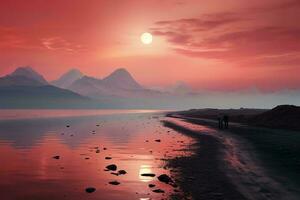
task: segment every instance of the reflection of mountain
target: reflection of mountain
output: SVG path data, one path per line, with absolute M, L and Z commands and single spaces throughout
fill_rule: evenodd
M 90 103 L 91 100 L 87 98 L 68 90 L 63 89 L 49 85 L 45 79 L 39 74 L 30 68 L 28 67 L 22 67 L 17 69 L 12 73 L 4 77 L 0 78 L 0 108 L 44 108 L 67 107 L 72 107 L 76 106 Z

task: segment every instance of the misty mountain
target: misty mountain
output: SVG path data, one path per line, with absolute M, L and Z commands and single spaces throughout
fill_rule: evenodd
M 97 99 L 105 97 L 112 97 L 119 98 L 117 97 L 128 98 L 137 98 L 135 97 L 143 98 L 156 97 L 157 95 L 161 95 L 161 93 L 156 91 L 144 88 L 136 81 L 134 79 L 126 69 L 117 69 L 112 73 L 108 76 L 103 79 L 99 79 L 91 77 L 85 76 L 80 79 L 76 81 L 67 88 L 73 91 L 82 95 Z
M 28 67 L 20 67 L 18 68 L 13 72 L 9 75 L 7 76 L 16 77 L 26 77 L 28 79 L 34 80 L 41 83 L 42 84 L 47 85 L 48 83 L 44 78 L 44 77 L 35 71 L 30 67 L 26 66 Z
M 0 78 L 0 108 L 55 108 L 82 107 L 97 106 L 98 102 L 93 101 L 89 98 L 68 90 L 49 85 L 45 79 L 39 74 L 29 67 L 22 67 L 17 69 L 12 73 Z
M 14 76 L 6 75 L 8 76 L 1 77 L 0 80 L 0 87 L 15 86 L 39 86 L 46 85 L 36 80 L 32 79 L 22 76 Z
M 168 88 L 167 87 L 167 91 L 173 94 L 184 95 L 192 93 L 192 89 L 189 86 L 189 85 L 182 81 L 179 81 L 175 83 L 176 84 L 172 86 Z
M 140 90 L 144 89 L 138 82 L 134 80 L 134 79 L 131 75 L 126 69 L 122 68 L 116 70 L 108 76 L 103 79 L 104 84 L 108 85 L 111 87 L 124 89 L 131 90 Z
M 62 88 L 68 88 L 73 83 L 77 80 L 83 77 L 84 76 L 79 70 L 75 69 L 71 69 L 71 70 L 62 75 L 60 78 L 51 82 L 52 85 Z
M 39 86 L 46 85 L 48 84 L 46 80 L 43 77 L 43 76 L 33 70 L 32 68 L 28 67 L 22 67 L 18 68 L 13 72 L 12 73 L 0 78 L 0 87 L 11 86 Z
M 84 97 L 71 91 L 63 89 L 48 85 L 42 86 L 14 86 L 0 87 L 0 108 L 69 108 L 88 107 L 92 105 L 93 101 L 86 97 Z

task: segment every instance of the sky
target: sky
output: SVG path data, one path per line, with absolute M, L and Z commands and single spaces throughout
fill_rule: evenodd
M 180 81 L 184 82 L 194 89 L 198 90 L 221 91 L 241 91 L 252 89 L 268 92 L 300 89 L 300 22 L 300 0 L 225 0 L 187 0 L 47 0 L 28 0 L 24 1 L 14 0 L 1 0 L 0 5 L 0 75 L 2 76 L 13 71 L 17 66 L 31 66 L 45 76 L 46 80 L 53 80 L 71 68 L 77 68 L 85 74 L 100 78 L 105 76 L 120 67 L 125 68 L 143 85 L 150 87 L 165 87 Z M 140 35 L 145 32 L 150 32 L 153 36 L 153 43 L 146 45 L 140 42 Z

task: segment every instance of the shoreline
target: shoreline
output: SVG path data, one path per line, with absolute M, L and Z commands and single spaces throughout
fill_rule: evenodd
M 196 143 L 192 145 L 191 151 L 195 154 L 189 157 L 176 158 L 168 161 L 168 166 L 175 169 L 175 171 L 179 171 L 178 177 L 179 177 L 178 183 L 185 195 L 190 196 L 194 199 L 256 199 L 297 199 L 299 191 L 294 190 L 294 184 L 288 184 L 287 188 L 283 187 L 281 183 L 272 176 L 269 176 L 269 170 L 265 170 L 265 164 L 260 162 L 260 157 L 255 155 L 260 151 L 256 151 L 256 147 L 250 143 L 242 136 L 237 136 L 245 143 L 237 144 L 241 142 L 234 141 L 235 134 L 229 133 L 230 129 L 227 133 L 220 136 L 206 134 L 205 131 L 197 131 L 165 119 L 162 123 L 166 126 L 182 134 L 186 135 L 195 139 Z M 175 120 L 180 120 L 193 125 L 203 125 L 212 129 L 217 132 L 221 131 L 215 128 L 215 122 L 202 120 L 197 121 L 190 119 L 185 119 L 184 117 L 176 116 Z M 235 150 L 239 154 L 233 155 L 233 160 L 226 160 L 226 154 L 230 154 Z M 234 170 L 229 162 L 238 162 L 238 166 Z M 234 146 L 229 148 L 225 141 L 229 138 L 229 143 Z M 237 127 L 236 129 L 244 128 L 249 128 L 246 126 Z M 178 196 L 173 199 L 178 199 Z
M 167 121 L 163 121 L 164 126 L 172 129 L 180 133 L 191 137 L 195 139 L 196 143 L 192 145 L 194 154 L 188 157 L 179 157 L 169 160 L 167 166 L 171 168 L 179 171 L 179 177 L 176 182 L 180 187 L 184 194 L 184 196 L 177 196 L 173 199 L 190 199 L 190 197 L 193 199 L 219 199 L 238 200 L 242 200 L 247 199 L 241 193 L 237 191 L 233 184 L 230 181 L 221 171 L 219 164 L 219 155 L 221 150 L 219 141 L 212 137 L 207 135 L 198 135 L 194 132 L 190 130 Z

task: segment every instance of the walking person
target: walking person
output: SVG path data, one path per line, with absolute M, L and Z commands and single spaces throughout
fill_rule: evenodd
M 229 123 L 229 119 L 228 115 L 224 115 L 223 119 L 224 123 L 225 130 L 226 129 L 228 129 Z
M 219 115 L 218 117 L 218 125 L 219 129 L 223 129 L 223 120 Z

